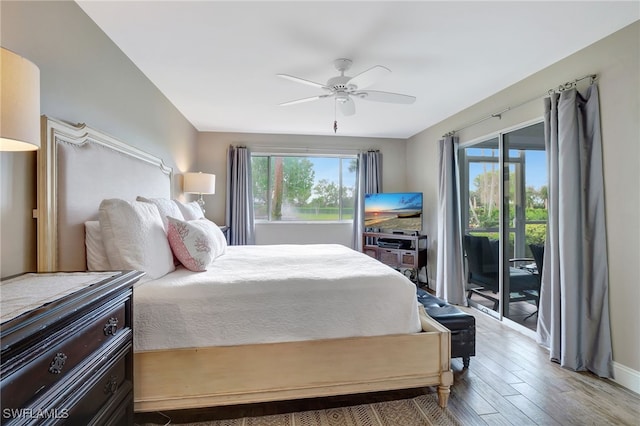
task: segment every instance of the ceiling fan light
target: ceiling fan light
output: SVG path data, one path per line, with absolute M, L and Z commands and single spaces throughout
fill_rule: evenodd
M 279 76 L 296 82 L 318 86 L 329 91 L 331 93 L 308 98 L 286 102 L 279 105 L 290 105 L 325 98 L 330 96 L 334 98 L 334 107 L 340 110 L 344 116 L 350 116 L 355 114 L 355 100 L 352 96 L 368 101 L 383 102 L 398 104 L 410 104 L 415 102 L 416 98 L 412 96 L 395 93 L 370 90 L 359 91 L 358 88 L 363 88 L 370 85 L 378 78 L 390 73 L 391 71 L 386 67 L 379 65 L 374 66 L 354 77 L 345 76 L 343 72 L 351 66 L 351 61 L 347 59 L 338 59 L 335 63 L 340 75 L 329 78 L 325 86 L 303 79 L 285 74 L 277 74 Z M 337 123 L 334 122 L 334 131 L 337 131 Z
M 349 101 L 349 95 L 345 93 L 337 93 L 336 96 L 336 102 L 340 103 L 344 103 Z

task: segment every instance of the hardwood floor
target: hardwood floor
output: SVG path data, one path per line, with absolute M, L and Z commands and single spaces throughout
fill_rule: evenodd
M 452 364 L 455 377 L 448 408 L 465 426 L 470 425 L 640 425 L 640 396 L 608 380 L 601 379 L 589 373 L 578 373 L 566 370 L 548 360 L 548 353 L 530 338 L 478 311 L 468 308 L 462 308 L 476 317 L 476 356 L 471 358 L 470 368 L 464 371 L 461 359 L 453 359 Z M 403 398 L 409 398 L 425 392 L 436 392 L 431 387 L 400 391 L 247 405 L 168 413 L 173 423 L 253 416 L 353 405 Z M 166 419 L 154 413 L 136 415 L 136 423 L 153 422 L 164 424 Z
M 535 303 L 532 301 L 520 301 L 518 302 L 511 302 L 509 308 L 509 319 L 535 332 L 537 324 L 537 315 L 535 313 L 537 309 Z M 490 300 L 474 294 L 472 300 L 477 304 L 488 310 L 493 310 L 494 303 Z M 495 297 L 495 295 L 487 292 L 490 296 Z
M 640 425 L 640 396 L 608 380 L 601 379 L 590 373 L 578 373 L 562 368 L 548 359 L 548 352 L 531 339 L 478 311 L 462 308 L 476 317 L 476 348 L 477 356 L 472 358 L 470 368 L 462 371 L 462 362 L 456 358 L 452 363 L 456 374 L 449 409 L 462 419 L 460 414 L 470 411 L 478 415 L 482 423 L 472 423 L 473 419 L 468 416 L 469 424 L 506 425 Z

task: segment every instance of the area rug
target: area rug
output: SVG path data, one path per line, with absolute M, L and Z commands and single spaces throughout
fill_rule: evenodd
M 420 426 L 424 425 L 443 426 L 459 426 L 463 424 L 457 420 L 449 410 L 440 408 L 435 394 L 428 394 L 409 399 L 405 399 L 352 406 L 265 416 L 191 423 L 180 423 L 184 426 Z M 148 423 L 144 426 L 153 426 Z

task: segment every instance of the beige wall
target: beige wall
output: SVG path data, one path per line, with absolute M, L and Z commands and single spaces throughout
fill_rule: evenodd
M 73 123 L 82 122 L 162 158 L 177 173 L 190 169 L 195 158 L 196 130 L 90 19 L 74 2 L 19 2 L 1 1 L 0 6 L 0 41 L 3 47 L 10 49 L 34 62 L 41 70 L 41 112 L 51 117 Z M 0 153 L 1 253 L 0 276 L 4 277 L 36 269 L 35 221 L 32 217 L 32 210 L 36 207 L 35 164 L 36 153 Z M 180 190 L 176 179 L 174 191 L 177 195 Z
M 36 269 L 36 234 L 35 221 L 32 217 L 32 210 L 36 204 L 35 182 L 36 152 L 0 152 L 0 277 L 5 277 Z
M 542 97 L 549 89 L 587 74 L 596 73 L 599 77 L 607 219 L 611 316 L 614 359 L 618 378 L 624 380 L 625 375 L 635 375 L 635 387 L 637 392 L 640 364 L 640 310 L 638 304 L 640 289 L 638 278 L 640 274 L 640 169 L 640 67 L 639 63 L 640 41 L 640 21 L 541 71 L 409 139 L 406 152 L 409 190 L 424 191 L 427 210 L 425 216 L 427 232 L 435 238 L 437 227 L 436 215 L 438 170 L 438 141 L 445 133 L 532 98 L 540 96 L 539 100 L 505 113 L 501 119 L 494 118 L 460 132 L 460 140 L 464 142 L 542 117 L 543 113 Z M 430 267 L 435 277 L 435 253 L 438 241 L 431 238 Z
M 225 218 L 226 176 L 226 153 L 229 145 L 244 145 L 255 151 L 265 150 L 278 151 L 296 150 L 307 151 L 311 154 L 338 152 L 353 154 L 363 150 L 378 149 L 382 152 L 383 188 L 387 192 L 402 191 L 406 188 L 404 168 L 405 164 L 405 139 L 360 138 L 335 136 L 316 136 L 222 133 L 206 132 L 199 135 L 198 139 L 197 170 L 216 174 L 216 194 L 207 198 L 207 217 L 217 223 L 224 223 Z M 286 243 L 335 243 L 351 246 L 352 224 L 323 224 L 317 225 L 286 223 L 281 224 L 269 223 L 256 223 L 256 243 L 261 244 Z
M 251 146 L 292 144 L 307 147 L 334 147 L 353 150 L 377 148 L 383 151 L 384 187 L 386 191 L 416 190 L 425 193 L 425 231 L 430 237 L 430 275 L 435 276 L 436 218 L 438 167 L 437 140 L 446 132 L 509 106 L 542 94 L 549 88 L 588 73 L 597 73 L 600 77 L 610 277 L 610 299 L 615 362 L 636 374 L 640 368 L 640 311 L 637 307 L 640 294 L 640 247 L 640 190 L 639 70 L 639 22 L 420 133 L 406 142 L 400 140 L 302 136 L 211 133 L 198 133 L 109 39 L 97 27 L 74 2 L 19 2 L 1 1 L 0 6 L 0 41 L 2 45 L 28 58 L 41 68 L 41 113 L 69 122 L 83 122 L 163 158 L 179 174 L 188 170 L 201 170 L 218 175 L 217 194 L 207 197 L 208 217 L 217 222 L 224 222 L 226 150 L 230 143 Z M 30 217 L 35 204 L 35 153 L 0 153 L 0 225 L 1 249 L 0 278 L 35 269 L 35 221 Z M 468 140 L 537 118 L 542 115 L 541 102 L 534 102 L 460 133 L 461 140 Z M 288 228 L 287 237 L 315 238 L 317 232 Z M 263 233 L 263 243 L 272 241 L 269 235 L 278 234 L 272 229 Z M 178 177 L 173 191 L 178 194 L 180 189 Z

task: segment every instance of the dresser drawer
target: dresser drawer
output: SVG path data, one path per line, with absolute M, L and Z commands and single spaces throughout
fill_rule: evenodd
M 364 253 L 371 257 L 372 257 L 377 260 L 378 254 L 377 248 L 373 247 L 364 247 L 363 252 Z
M 92 420 L 87 426 L 129 426 L 134 425 L 134 423 L 133 389 L 131 389 L 127 395 L 123 391 L 122 399 L 116 398 L 108 402 L 108 403 Z M 119 405 L 115 405 L 117 401 Z
M 132 369 L 133 356 L 131 338 L 132 332 L 122 333 L 117 340 L 109 343 L 92 358 L 86 360 L 63 380 L 40 396 L 33 403 L 22 408 L 3 411 L 2 424 L 9 426 L 16 425 L 25 426 L 36 425 L 40 426 L 57 424 L 84 425 L 93 424 L 103 426 L 109 424 L 126 424 L 116 421 L 122 417 L 123 406 L 132 405 L 133 398 Z
M 416 260 L 415 255 L 416 255 L 415 251 L 402 251 L 401 253 L 400 251 L 401 266 L 412 268 L 416 267 Z
M 92 423 L 103 425 L 119 414 L 115 412 L 117 407 L 126 400 L 131 398 L 133 389 L 131 372 L 129 368 L 132 362 L 132 355 L 130 343 L 104 365 L 97 373 L 88 376 L 80 389 L 74 390 L 70 399 L 62 405 L 69 404 L 67 424 L 88 425 Z
M 399 263 L 398 250 L 381 249 L 379 253 L 379 259 L 381 262 L 386 264 L 390 266 L 397 266 Z
M 1 392 L 3 408 L 23 407 L 62 380 L 78 365 L 90 355 L 108 342 L 118 338 L 121 333 L 127 328 L 127 304 L 128 298 L 117 303 L 100 306 L 97 310 L 86 314 L 62 329 L 55 332 L 51 337 L 44 339 L 40 345 L 16 356 L 11 360 L 3 360 L 3 372 Z M 19 367 L 12 368 L 14 364 Z

